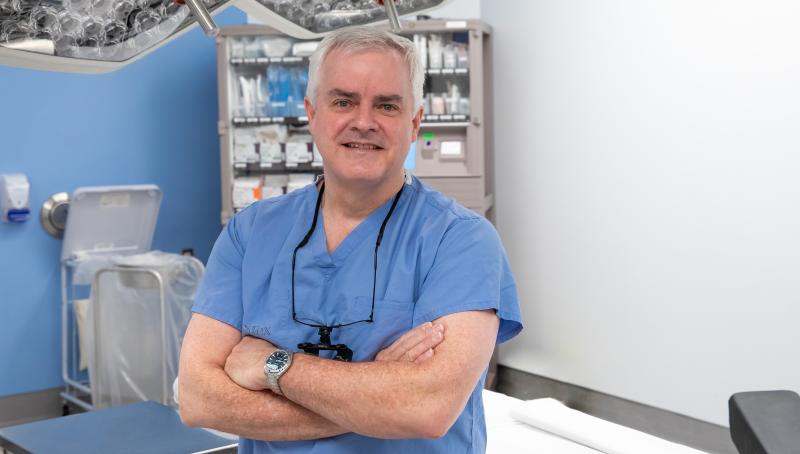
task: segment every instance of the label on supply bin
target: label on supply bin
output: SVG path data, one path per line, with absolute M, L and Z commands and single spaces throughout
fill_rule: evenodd
M 308 143 L 304 142 L 290 142 L 286 144 L 286 163 L 305 163 L 309 162 L 311 158 L 310 154 L 308 150 Z
M 284 159 L 281 144 L 276 142 L 263 142 L 260 144 L 261 164 L 267 164 L 278 163 L 283 162 Z
M 130 206 L 130 194 L 126 193 L 109 193 L 101 196 L 100 201 L 100 208 L 124 208 Z

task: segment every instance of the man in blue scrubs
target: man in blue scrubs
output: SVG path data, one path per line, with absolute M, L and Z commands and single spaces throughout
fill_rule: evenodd
M 421 121 L 423 73 L 413 44 L 406 39 L 368 28 L 351 28 L 328 35 L 312 58 L 306 104 L 311 132 L 324 160 L 324 179 L 290 194 L 256 203 L 232 218 L 215 244 L 184 341 L 180 367 L 181 418 L 189 425 L 213 428 L 241 435 L 241 452 L 294 453 L 485 452 L 486 436 L 481 390 L 494 345 L 512 338 L 522 329 L 515 285 L 500 241 L 491 223 L 404 173 L 403 163 L 410 145 L 417 137 Z

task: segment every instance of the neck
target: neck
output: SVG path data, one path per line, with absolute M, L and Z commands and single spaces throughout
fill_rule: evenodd
M 374 186 L 363 186 L 343 184 L 334 178 L 326 176 L 324 181 L 325 187 L 323 202 L 323 208 L 326 218 L 334 217 L 340 219 L 360 222 L 376 209 L 395 196 L 404 183 L 404 172 L 400 173 L 389 180 Z

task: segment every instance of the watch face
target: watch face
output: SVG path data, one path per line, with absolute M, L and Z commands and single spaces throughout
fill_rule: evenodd
M 284 368 L 287 364 L 289 360 L 289 356 L 286 352 L 282 351 L 277 351 L 271 355 L 267 361 L 267 367 L 271 373 L 278 372 Z

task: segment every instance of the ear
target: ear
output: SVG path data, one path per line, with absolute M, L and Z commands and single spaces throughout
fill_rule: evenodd
M 304 106 L 306 113 L 308 117 L 309 125 L 311 128 L 315 115 L 315 110 L 313 105 L 307 96 L 304 99 Z
M 419 131 L 424 111 L 423 107 L 421 106 L 416 113 L 412 119 L 413 130 L 412 131 L 412 141 L 416 141 L 419 135 Z

